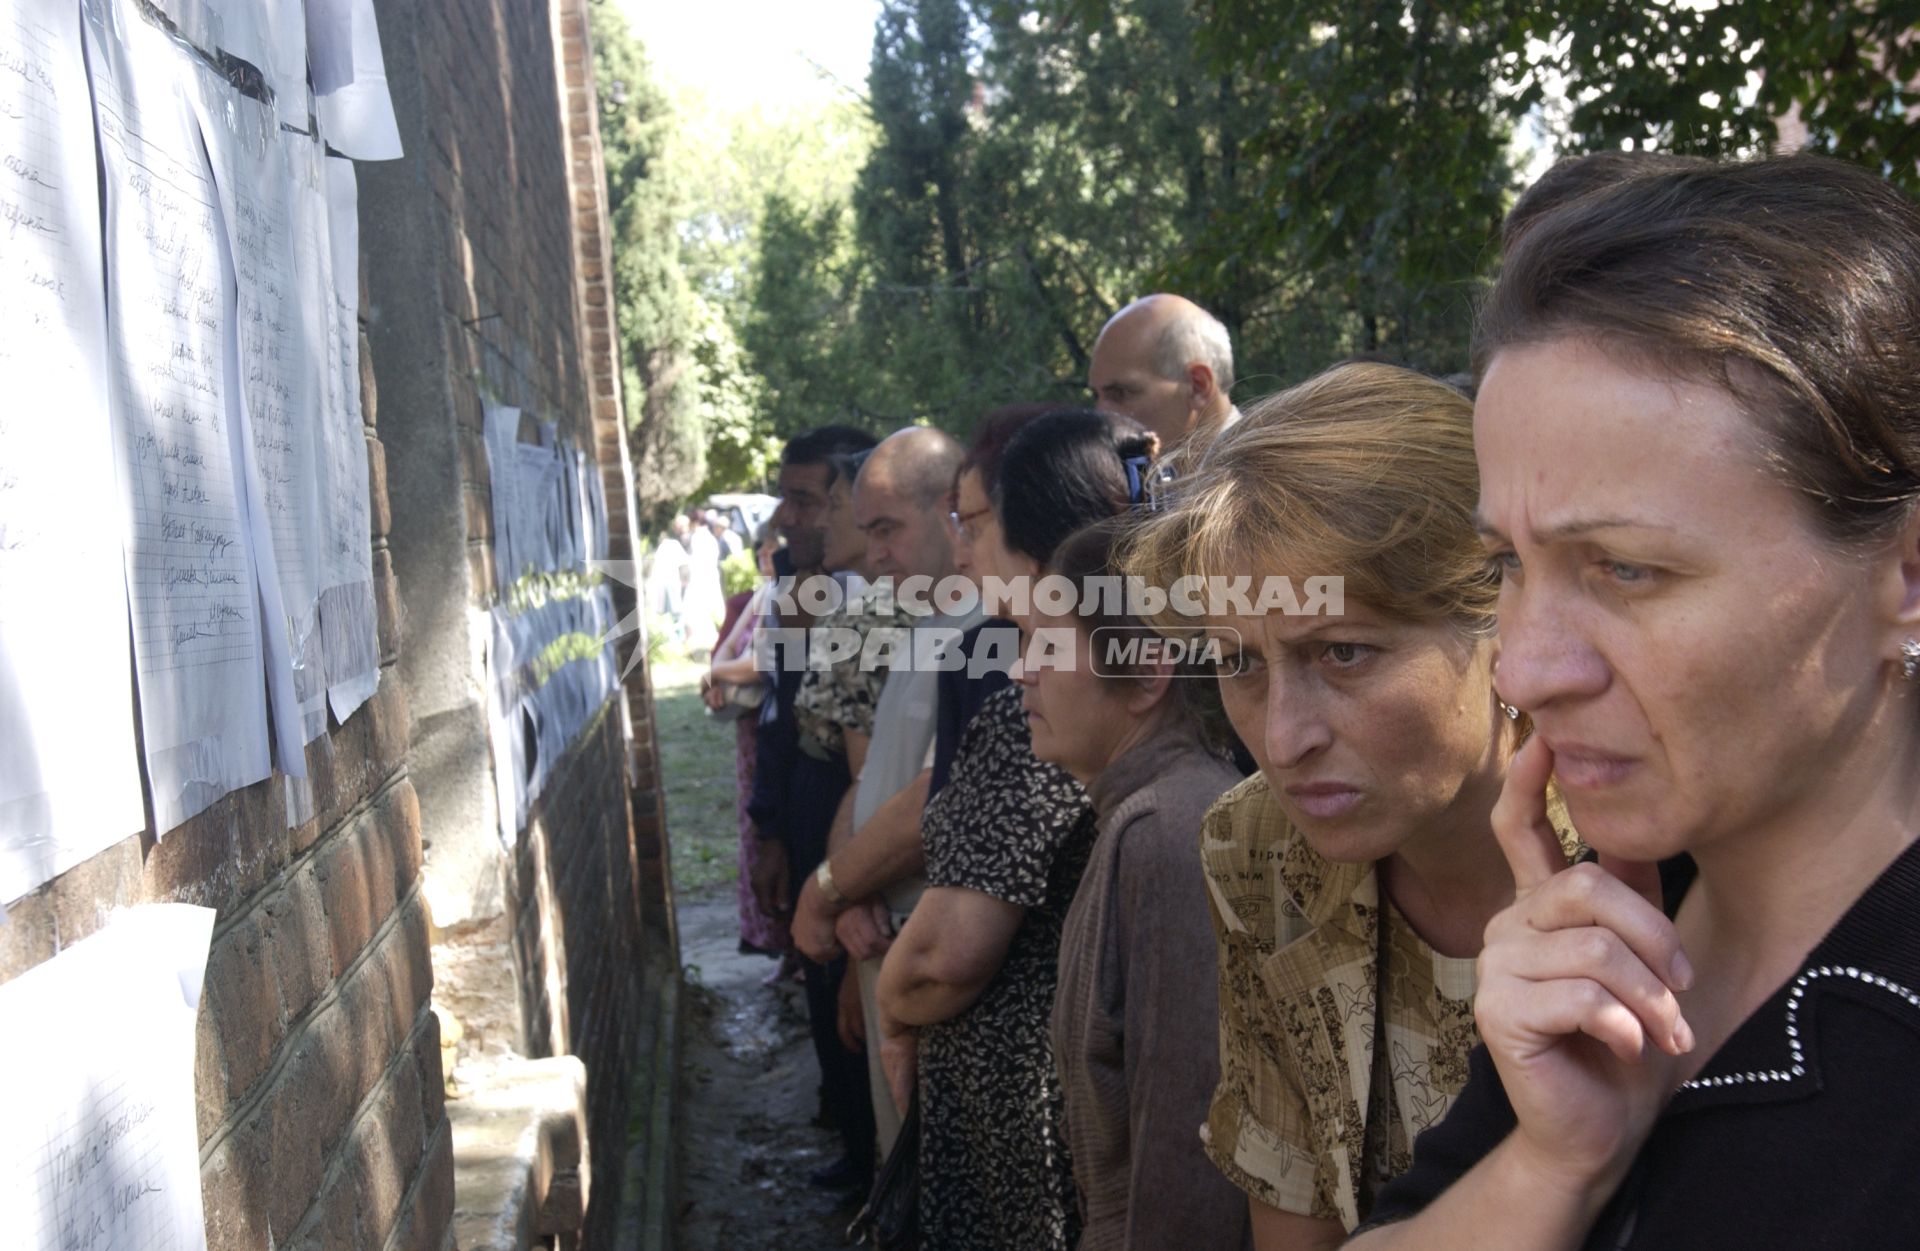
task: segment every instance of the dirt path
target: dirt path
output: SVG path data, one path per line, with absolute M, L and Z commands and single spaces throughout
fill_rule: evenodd
M 824 1251 L 845 1246 L 843 1231 L 852 1213 L 837 1207 L 837 1196 L 809 1187 L 806 1176 L 838 1155 L 838 1136 L 814 1126 L 818 1072 L 809 1040 L 800 985 L 763 985 L 775 963 L 765 956 L 739 954 L 735 891 L 738 855 L 733 730 L 705 716 L 696 685 L 704 666 L 664 654 L 653 665 L 685 988 L 681 1010 L 679 1098 L 675 1121 L 678 1214 L 674 1245 L 678 1251 Z
M 803 998 L 799 984 L 762 985 L 774 965 L 766 956 L 737 954 L 738 928 L 731 888 L 682 902 L 679 911 L 682 957 L 687 975 L 681 1034 L 680 1100 L 676 1115 L 680 1207 L 676 1251 L 803 1251 L 842 1247 L 850 1211 L 836 1207 L 836 1196 L 809 1187 L 806 1174 L 830 1161 L 838 1150 L 838 1136 L 813 1126 L 818 1072 L 808 1037 Z

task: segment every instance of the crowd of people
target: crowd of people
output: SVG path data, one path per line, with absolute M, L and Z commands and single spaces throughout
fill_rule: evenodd
M 649 590 L 649 611 L 674 635 L 674 639 L 694 656 L 711 656 L 734 622 L 737 612 L 723 594 L 722 565 L 744 548 L 744 541 L 720 510 L 698 508 L 676 514 L 655 546 L 644 577 Z
M 845 1154 L 812 1181 L 874 1202 L 882 1245 L 977 1249 L 1778 1247 L 1915 1245 L 1920 1088 L 1903 1076 L 1920 1054 L 1920 707 L 1920 208 L 1871 172 L 1813 155 L 1728 163 L 1614 152 L 1559 163 L 1521 197 L 1504 225 L 1499 276 L 1476 315 L 1473 375 L 1443 381 L 1385 362 L 1349 361 L 1238 411 L 1227 331 L 1193 302 L 1163 293 L 1128 304 L 1098 334 L 1087 379 L 1097 407 L 1019 406 L 984 414 L 965 446 L 926 426 L 874 437 L 828 424 L 787 443 L 757 591 L 716 646 L 707 702 L 740 715 L 743 942 L 798 955 L 820 1073 L 822 1110 Z M 929 606 L 858 592 L 826 611 L 778 591 L 774 573 L 861 586 L 961 585 L 975 595 Z M 1114 596 L 1128 583 L 1251 587 L 1236 599 Z M 933 631 L 954 644 L 937 665 L 911 646 L 865 646 Z

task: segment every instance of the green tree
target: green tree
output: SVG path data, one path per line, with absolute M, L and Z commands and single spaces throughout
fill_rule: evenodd
M 1131 0 L 1103 27 L 1062 26 L 1044 21 L 1039 6 L 969 0 L 887 0 L 877 24 L 867 103 L 877 138 L 851 198 L 851 226 L 833 212 L 783 213 L 761 239 L 751 351 L 776 393 L 782 421 L 852 416 L 882 427 L 924 417 L 960 431 L 984 409 L 1010 401 L 1083 402 L 1088 351 L 1101 322 L 1128 299 L 1171 284 L 1211 306 L 1236 330 L 1264 325 L 1281 297 L 1301 301 L 1289 266 L 1253 261 L 1240 242 L 1260 184 L 1240 145 L 1258 106 L 1239 75 L 1218 73 L 1195 56 L 1196 19 L 1186 0 Z M 1330 319 L 1318 310 L 1299 321 L 1319 331 Z M 1269 337 L 1299 343 L 1298 328 Z
M 674 114 L 623 14 L 607 0 L 595 0 L 591 11 L 603 157 L 606 166 L 616 322 L 622 343 L 624 395 L 638 495 L 654 513 L 670 511 L 706 477 L 707 439 L 700 409 L 701 367 L 695 351 L 702 324 L 700 304 L 682 262 L 677 225 L 685 210 L 684 192 L 673 175 Z
M 1920 121 L 1914 109 L 1920 74 L 1920 3 L 1910 0 L 1824 6 L 1784 0 L 1751 0 L 1700 7 L 1634 5 L 1616 0 L 1564 0 L 1536 8 L 1515 3 L 1505 30 L 1506 55 L 1502 63 L 1521 103 L 1556 102 L 1571 151 L 1627 145 L 1726 156 L 1765 151 L 1780 138 L 1780 121 L 1792 114 L 1806 127 L 1808 145 L 1880 170 L 1911 192 L 1920 193 Z M 1554 87 L 1562 82 L 1578 85 L 1558 101 Z
M 853 311 L 859 278 L 852 256 L 844 205 L 830 202 L 810 210 L 775 192 L 767 197 L 756 246 L 757 262 L 751 301 L 741 335 L 750 362 L 762 380 L 766 424 L 776 435 L 791 436 L 822 422 L 862 420 L 862 402 L 871 369 L 860 360 L 862 345 L 854 332 Z

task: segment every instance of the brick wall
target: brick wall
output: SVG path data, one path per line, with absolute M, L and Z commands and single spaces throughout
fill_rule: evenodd
M 229 796 L 160 841 L 134 835 L 15 903 L 0 930 L 0 982 L 98 930 L 115 908 L 151 901 L 184 901 L 217 909 L 198 1027 L 195 1077 L 208 1234 L 215 1251 L 445 1251 L 453 1246 L 456 1165 L 446 1104 L 435 973 L 456 969 L 443 998 L 475 1012 L 464 1046 L 536 1056 L 571 1052 L 586 1064 L 591 1174 L 583 1247 L 608 1247 L 619 1210 L 631 1074 L 648 1042 L 642 969 L 673 968 L 645 668 L 578 733 L 525 826 L 501 847 L 485 728 L 480 628 L 492 591 L 489 474 L 480 432 L 483 395 L 552 422 L 598 459 L 618 560 L 636 548 L 607 275 L 609 264 L 583 0 L 380 0 L 376 7 L 406 158 L 361 166 L 362 369 L 382 671 L 376 697 L 308 749 L 315 817 L 290 830 L 280 776 Z
M 411 643 L 400 668 L 409 696 L 426 854 L 424 893 L 435 936 L 436 1000 L 462 1024 L 460 1083 L 487 1081 L 480 1063 L 516 1056 L 577 1055 L 587 1070 L 589 1198 L 581 1246 L 606 1247 L 619 1214 L 633 1071 L 645 1032 L 643 975 L 666 947 L 651 709 L 643 666 L 624 698 L 608 698 L 556 763 L 524 826 L 501 839 L 486 722 L 488 675 L 480 646 L 494 596 L 491 480 L 482 430 L 487 403 L 521 408 L 523 441 L 543 421 L 596 458 L 606 496 L 613 560 L 632 559 L 632 495 L 605 278 L 610 267 L 583 0 L 530 4 L 512 0 L 381 0 L 377 8 L 407 157 L 362 175 L 373 354 L 391 429 L 386 463 L 396 512 L 394 555 Z M 638 853 L 636 831 L 649 840 L 650 862 Z
M 617 329 L 614 323 L 611 244 L 606 202 L 606 176 L 598 128 L 598 107 L 587 0 L 557 0 L 555 7 L 564 82 L 582 322 L 592 347 L 587 360 L 595 450 L 603 471 L 612 540 L 611 560 L 639 561 L 644 553 L 635 512 L 628 504 L 636 498 L 623 403 Z M 642 665 L 628 679 L 625 696 L 628 737 L 628 768 L 635 850 L 640 873 L 642 898 L 660 905 L 643 911 L 643 922 L 671 949 L 675 940 L 665 832 L 664 794 L 658 780 L 650 673 Z M 616 611 L 623 616 L 638 607 L 637 590 L 622 585 L 614 590 Z
M 115 907 L 174 900 L 217 909 L 197 1029 L 195 1078 L 207 1231 L 213 1251 L 356 1249 L 376 1251 L 441 1251 L 452 1246 L 453 1162 L 442 1088 L 439 1030 L 428 1006 L 432 977 L 422 892 L 420 811 L 408 767 L 408 705 L 395 665 L 401 644 L 397 588 L 388 551 L 389 515 L 374 387 L 362 371 L 383 669 L 376 697 L 306 750 L 316 816 L 289 830 L 284 781 L 279 775 L 228 796 L 156 843 L 149 834 L 130 837 L 14 904 L 0 933 L 0 982 L 98 930 Z

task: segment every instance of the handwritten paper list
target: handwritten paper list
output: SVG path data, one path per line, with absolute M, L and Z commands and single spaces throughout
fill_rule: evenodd
M 0 367 L 11 393 L 0 409 L 0 745 L 0 906 L 145 825 L 135 753 L 120 535 L 112 511 L 100 505 L 115 494 L 106 388 L 106 326 L 92 120 L 76 6 L 57 0 L 20 0 L 0 8 L 0 265 Z M 75 668 L 87 666 L 91 700 L 72 698 Z
M 24 1251 L 203 1251 L 206 1246 L 194 1101 L 195 1020 L 214 915 L 211 909 L 165 903 L 122 912 L 104 929 L 0 988 L 0 1018 L 18 1026 L 0 1033 L 0 1071 L 32 1076 L 10 1084 L 7 1115 L 0 1120 L 0 1231 L 8 1248 Z
M 226 793 L 266 777 L 270 768 L 258 595 L 241 470 L 246 452 L 228 410 L 231 265 L 221 238 L 222 214 L 186 99 L 186 53 L 140 16 L 132 0 L 87 0 L 86 34 L 106 192 L 106 258 L 113 281 L 108 323 L 117 466 L 123 510 L 123 540 L 146 759 L 157 830 L 169 831 Z

